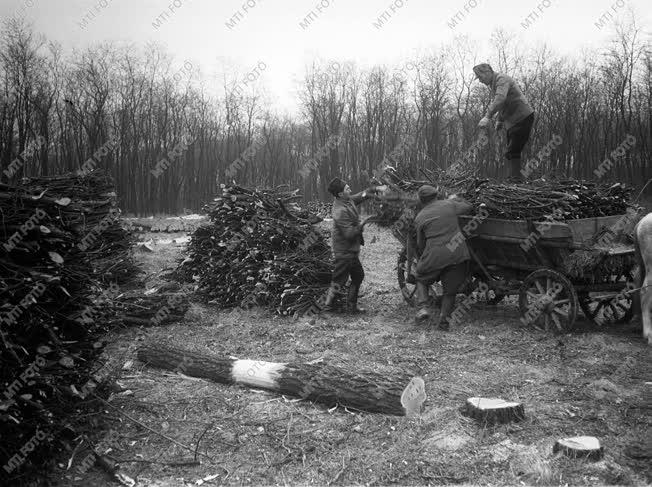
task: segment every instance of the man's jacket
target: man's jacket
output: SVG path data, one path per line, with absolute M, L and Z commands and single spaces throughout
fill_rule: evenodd
M 498 112 L 498 120 L 503 121 L 505 129 L 507 130 L 534 112 L 528 101 L 514 80 L 508 75 L 501 73 L 496 73 L 490 87 L 493 96 L 493 100 L 488 111 L 490 113 L 496 109 Z
M 332 211 L 333 224 L 332 233 L 332 246 L 335 257 L 347 257 L 358 256 L 360 249 L 360 245 L 364 245 L 359 213 L 355 204 L 356 196 L 346 201 L 338 197 L 334 201 Z
M 415 219 L 415 224 L 417 235 L 417 247 L 420 257 L 416 267 L 417 275 L 425 275 L 454 264 L 461 263 L 470 258 L 469 252 L 465 242 L 459 238 L 461 234 L 458 222 L 458 216 L 470 213 L 473 205 L 461 199 L 448 199 L 446 200 L 435 200 L 426 205 L 417 215 Z

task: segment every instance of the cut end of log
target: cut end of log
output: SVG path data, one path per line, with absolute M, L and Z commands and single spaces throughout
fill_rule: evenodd
M 602 458 L 604 453 L 604 449 L 597 438 L 589 436 L 577 436 L 579 437 L 566 438 L 558 440 L 553 447 L 553 453 L 557 453 L 560 452 L 572 458 L 585 458 L 593 460 L 598 460 Z
M 463 413 L 468 416 L 489 424 L 514 422 L 523 420 L 525 417 L 523 404 L 516 402 L 510 402 L 496 398 L 485 398 L 474 397 L 467 399 Z
M 418 377 L 414 377 L 410 381 L 402 393 L 400 401 L 405 410 L 405 415 L 408 417 L 414 417 L 420 415 L 423 403 L 424 403 L 427 397 L 425 391 L 425 384 L 422 378 Z

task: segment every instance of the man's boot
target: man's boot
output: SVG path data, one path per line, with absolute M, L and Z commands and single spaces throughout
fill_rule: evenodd
M 416 324 L 422 324 L 430 319 L 429 300 L 429 292 L 428 287 L 424 282 L 417 281 L 416 286 L 416 303 L 418 308 L 415 318 Z
M 523 182 L 523 175 L 521 171 L 521 158 L 509 159 L 510 167 L 510 175 L 509 179 L 511 182 L 518 183 Z
M 334 312 L 336 307 L 335 303 L 338 296 L 338 293 L 331 283 L 331 285 L 328 290 L 325 302 L 322 311 L 327 312 Z
M 455 295 L 444 295 L 442 298 L 442 303 L 441 308 L 439 326 L 438 324 L 439 329 L 445 331 L 449 331 L 450 327 L 449 319 L 454 307 L 455 301 Z
M 354 314 L 361 313 L 365 313 L 366 310 L 357 306 L 357 302 L 359 293 L 359 285 L 354 285 L 356 284 L 351 283 L 348 294 L 347 305 L 347 311 Z

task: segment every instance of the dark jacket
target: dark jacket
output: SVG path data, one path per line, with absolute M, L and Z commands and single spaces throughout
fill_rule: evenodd
M 360 245 L 364 245 L 364 241 L 362 235 L 362 228 L 359 213 L 355 203 L 364 200 L 360 193 L 352 196 L 348 201 L 337 197 L 334 201 L 332 211 L 333 224 L 332 233 L 332 244 L 333 252 L 335 257 L 345 257 L 358 256 L 360 249 Z
M 463 262 L 470 258 L 466 242 L 458 238 L 461 234 L 458 222 L 458 216 L 470 213 L 473 205 L 461 199 L 448 199 L 446 200 L 435 200 L 426 205 L 417 215 L 415 219 L 415 224 L 417 235 L 417 249 L 420 257 L 416 267 L 417 277 L 426 275 L 451 265 Z

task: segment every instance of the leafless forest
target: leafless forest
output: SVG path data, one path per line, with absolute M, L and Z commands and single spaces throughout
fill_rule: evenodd
M 215 194 L 219 183 L 234 180 L 243 185 L 275 186 L 285 184 L 300 188 L 307 199 L 327 198 L 324 187 L 332 176 L 345 176 L 355 188 L 366 183 L 381 162 L 444 169 L 464 158 L 487 176 L 503 175 L 499 134 L 492 134 L 487 146 L 469 153 L 478 137 L 477 123 L 489 101 L 489 90 L 475 80 L 471 68 L 478 60 L 472 39 L 460 38 L 418 59 L 406 60 L 403 65 L 362 70 L 341 60 L 322 61 L 307 68 L 299 90 L 301 113 L 295 117 L 282 116 L 269 108 L 262 85 L 250 82 L 253 73 L 238 73 L 219 79 L 203 77 L 197 67 L 170 57 L 160 46 L 130 46 L 106 44 L 68 53 L 20 22 L 3 24 L 0 52 L 0 182 L 14 182 L 23 176 L 42 175 L 104 167 L 115 176 L 123 211 L 144 214 L 197 210 Z M 652 141 L 652 54 L 645 32 L 634 24 L 618 28 L 610 43 L 565 59 L 544 46 L 525 50 L 511 33 L 496 30 L 491 40 L 494 67 L 515 77 L 534 107 L 537 118 L 525 161 L 534 160 L 532 177 L 556 175 L 596 179 L 596 170 L 606 158 L 611 161 L 601 178 L 641 185 L 651 174 Z M 554 138 L 563 140 L 546 155 L 538 152 Z M 625 140 L 636 141 L 619 152 Z

